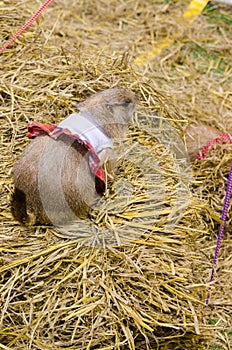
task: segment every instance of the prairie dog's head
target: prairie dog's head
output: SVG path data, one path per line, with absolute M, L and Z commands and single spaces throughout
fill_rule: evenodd
M 207 144 L 207 142 L 215 138 L 219 135 L 220 131 L 216 128 L 212 126 L 201 123 L 197 124 L 190 124 L 185 130 L 185 136 L 186 144 L 189 156 L 191 161 L 197 159 L 197 155 L 201 148 Z
M 112 88 L 99 92 L 89 97 L 84 101 L 77 104 L 77 108 L 81 111 L 87 110 L 95 119 L 99 124 L 103 126 L 107 124 L 128 124 L 132 117 L 132 115 L 136 108 L 136 104 L 139 100 L 138 96 L 131 92 L 124 89 L 118 88 Z

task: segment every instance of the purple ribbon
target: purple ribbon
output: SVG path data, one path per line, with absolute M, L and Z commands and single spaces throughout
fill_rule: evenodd
M 219 229 L 214 258 L 212 270 L 210 280 L 208 292 L 206 300 L 206 307 L 208 306 L 210 297 L 211 285 L 214 277 L 216 265 L 217 265 L 217 261 L 219 253 L 220 246 L 222 239 L 223 234 L 225 229 L 226 221 L 227 216 L 230 203 L 230 201 L 232 193 L 232 163 L 231 161 L 227 185 L 226 189 L 226 193 L 224 201 L 221 219 L 220 229 Z

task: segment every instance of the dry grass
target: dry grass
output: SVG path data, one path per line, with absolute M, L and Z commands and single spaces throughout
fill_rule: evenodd
M 196 161 L 191 167 L 186 159 L 181 141 L 184 126 L 189 122 L 203 121 L 215 125 L 222 131 L 232 131 L 231 71 L 231 50 L 232 18 L 229 8 L 208 6 L 204 14 L 188 27 L 179 19 L 189 1 L 146 1 L 69 1 L 59 0 L 50 5 L 42 17 L 23 34 L 1 57 L 0 94 L 1 142 L 1 222 L 0 231 L 1 249 L 0 272 L 1 279 L 0 348 L 5 349 L 124 349 L 197 349 L 231 349 L 231 295 L 232 243 L 231 238 L 232 224 L 230 218 L 220 252 L 219 267 L 212 291 L 210 307 L 206 309 L 204 304 L 221 211 L 232 150 L 230 145 L 223 157 L 219 150 L 202 162 Z M 12 188 L 12 165 L 28 141 L 25 136 L 27 121 L 57 122 L 75 110 L 75 103 L 92 93 L 113 86 L 123 87 L 140 94 L 141 102 L 125 143 L 126 154 L 119 159 L 120 168 L 116 178 L 111 184 L 105 198 L 92 213 L 92 219 L 62 231 L 51 227 L 23 228 L 13 221 L 10 212 L 9 201 Z M 1 43 L 11 36 L 39 6 L 39 2 L 26 1 L 22 2 L 2 1 L 0 5 Z M 178 32 L 178 40 L 150 62 L 138 67 L 134 63 L 134 59 L 148 50 L 160 40 L 171 35 L 174 31 Z M 98 232 L 100 243 L 93 239 Z M 106 244 L 107 248 L 96 247 Z

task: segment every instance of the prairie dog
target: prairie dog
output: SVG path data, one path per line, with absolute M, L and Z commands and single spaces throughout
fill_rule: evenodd
M 198 158 L 197 157 L 198 153 L 207 142 L 217 137 L 220 132 L 217 128 L 201 123 L 200 124 L 194 125 L 189 125 L 185 131 L 185 136 L 187 148 L 190 160 L 193 161 Z
M 57 141 L 45 134 L 35 137 L 26 147 L 14 167 L 14 182 L 15 188 L 12 197 L 12 213 L 15 219 L 24 225 L 45 224 L 61 224 L 72 221 L 77 217 L 86 217 L 92 204 L 97 197 L 95 186 L 95 179 L 90 170 L 89 161 L 89 152 L 79 143 L 66 135 L 62 135 Z M 133 93 L 123 89 L 115 88 L 111 88 L 95 94 L 85 100 L 77 105 L 79 113 L 75 116 L 78 124 L 78 115 L 82 117 L 86 112 L 97 123 L 106 137 L 112 140 L 125 136 L 127 126 L 130 121 L 139 98 Z M 97 153 L 102 166 L 106 161 L 109 168 L 109 172 L 113 173 L 116 166 L 112 148 L 108 146 L 95 153 Z M 62 128 L 62 121 L 60 125 Z

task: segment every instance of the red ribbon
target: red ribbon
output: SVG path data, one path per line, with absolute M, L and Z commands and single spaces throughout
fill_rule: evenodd
M 56 140 L 62 135 L 64 134 L 72 138 L 82 145 L 85 149 L 89 151 L 89 165 L 91 172 L 95 177 L 95 189 L 98 194 L 104 194 L 106 187 L 106 180 L 104 171 L 100 168 L 100 160 L 94 148 L 86 140 L 82 140 L 79 135 L 71 133 L 68 129 L 64 129 L 55 125 L 48 124 L 44 124 L 37 122 L 28 122 L 28 132 L 27 136 L 30 138 L 34 138 L 40 135 L 46 134 L 52 138 Z

